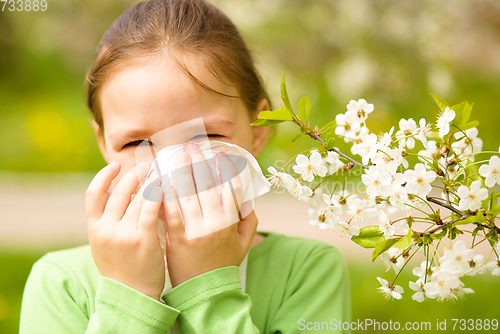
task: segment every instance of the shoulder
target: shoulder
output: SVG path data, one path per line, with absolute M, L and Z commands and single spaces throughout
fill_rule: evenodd
M 33 266 L 30 276 L 36 276 L 42 279 L 50 279 L 56 277 L 56 276 L 68 280 L 84 282 L 93 282 L 97 280 L 99 276 L 99 274 L 91 255 L 89 245 L 85 245 L 72 248 L 50 252 L 46 254 L 38 260 L 37 260 Z
M 297 237 L 290 237 L 282 234 L 269 232 L 260 232 L 267 237 L 253 249 L 254 253 L 250 260 L 264 259 L 268 261 L 274 259 L 293 258 L 294 262 L 301 262 L 313 260 L 319 257 L 325 257 L 329 260 L 333 260 L 343 262 L 342 256 L 336 247 L 332 245 L 319 240 Z
M 348 270 L 344 259 L 336 247 L 322 241 L 312 239 L 296 237 L 289 237 L 281 234 L 264 232 L 267 238 L 250 251 L 248 262 L 251 269 L 257 273 L 264 273 L 262 279 L 268 279 L 272 276 L 279 276 L 286 273 L 287 281 L 294 277 L 301 281 L 316 281 L 319 277 L 326 278 L 331 282 L 333 281 L 340 282 L 349 280 Z

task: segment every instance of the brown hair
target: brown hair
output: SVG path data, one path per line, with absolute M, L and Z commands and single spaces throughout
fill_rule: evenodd
M 231 83 L 238 89 L 239 96 L 230 96 L 214 90 L 196 78 L 179 59 L 175 59 L 191 78 L 204 88 L 218 94 L 235 98 L 241 98 L 250 113 L 252 120 L 256 119 L 255 111 L 259 102 L 263 98 L 269 99 L 246 44 L 235 25 L 231 21 L 220 9 L 202 0 L 151 0 L 139 3 L 123 12 L 107 30 L 97 47 L 95 58 L 87 74 L 87 104 L 102 133 L 103 129 L 102 111 L 99 100 L 99 92 L 114 70 L 124 65 L 130 58 L 158 54 L 168 50 L 181 55 L 186 52 L 203 59 L 211 73 L 222 82 Z

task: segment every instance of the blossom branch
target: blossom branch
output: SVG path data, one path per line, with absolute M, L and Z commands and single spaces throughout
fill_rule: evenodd
M 426 197 L 427 201 L 430 202 L 434 203 L 440 206 L 448 209 L 456 213 L 462 217 L 468 217 L 468 215 L 457 209 L 452 206 L 451 207 L 451 203 L 449 204 L 443 202 L 437 199 L 430 197 Z
M 358 162 L 340 151 L 336 148 L 334 147 L 330 149 L 329 150 L 329 151 L 333 151 L 335 152 L 355 165 L 356 165 L 365 169 L 368 169 L 369 167 L 363 164 Z M 326 145 L 323 139 L 316 133 L 312 131 L 303 132 L 308 135 L 312 138 L 319 141 L 323 144 Z

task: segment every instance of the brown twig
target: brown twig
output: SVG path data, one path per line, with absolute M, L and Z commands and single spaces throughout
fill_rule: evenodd
M 358 162 L 350 157 L 343 153 L 339 150 L 337 148 L 333 147 L 334 148 L 329 149 L 329 151 L 333 151 L 335 152 L 344 158 L 348 160 L 355 165 L 365 169 L 368 169 L 369 167 L 363 164 Z M 323 144 L 325 145 L 325 143 L 323 139 L 317 134 L 311 131 L 307 131 L 304 133 L 308 135 L 312 138 L 319 141 Z

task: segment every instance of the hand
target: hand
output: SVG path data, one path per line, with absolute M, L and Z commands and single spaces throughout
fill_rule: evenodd
M 163 253 L 160 245 L 157 231 L 158 215 L 161 205 L 163 193 L 159 186 L 151 187 L 152 180 L 158 181 L 158 176 L 153 176 L 148 178 L 135 197 L 131 198 L 139 183 L 147 174 L 149 165 L 146 161 L 132 168 L 126 173 L 108 197 L 106 192 L 114 178 L 119 174 L 120 168 L 119 163 L 113 163 L 105 167 L 96 175 L 87 189 L 86 198 L 86 209 L 88 224 L 88 233 L 91 252 L 95 263 L 101 275 L 126 285 L 154 299 L 159 300 L 165 282 L 165 269 Z M 144 191 L 149 188 L 150 192 L 145 195 Z
M 174 287 L 194 277 L 215 269 L 228 266 L 239 266 L 248 251 L 257 227 L 257 217 L 253 211 L 240 221 L 239 216 L 239 205 L 242 201 L 243 193 L 242 185 L 236 168 L 230 159 L 224 154 L 219 153 L 216 157 L 218 167 L 225 180 L 232 180 L 223 184 L 222 199 L 219 194 L 207 162 L 196 144 L 186 144 L 186 150 L 177 157 L 175 179 L 177 192 L 171 187 L 171 195 L 174 200 L 165 201 L 163 205 L 168 234 L 167 241 L 167 263 L 172 286 Z

